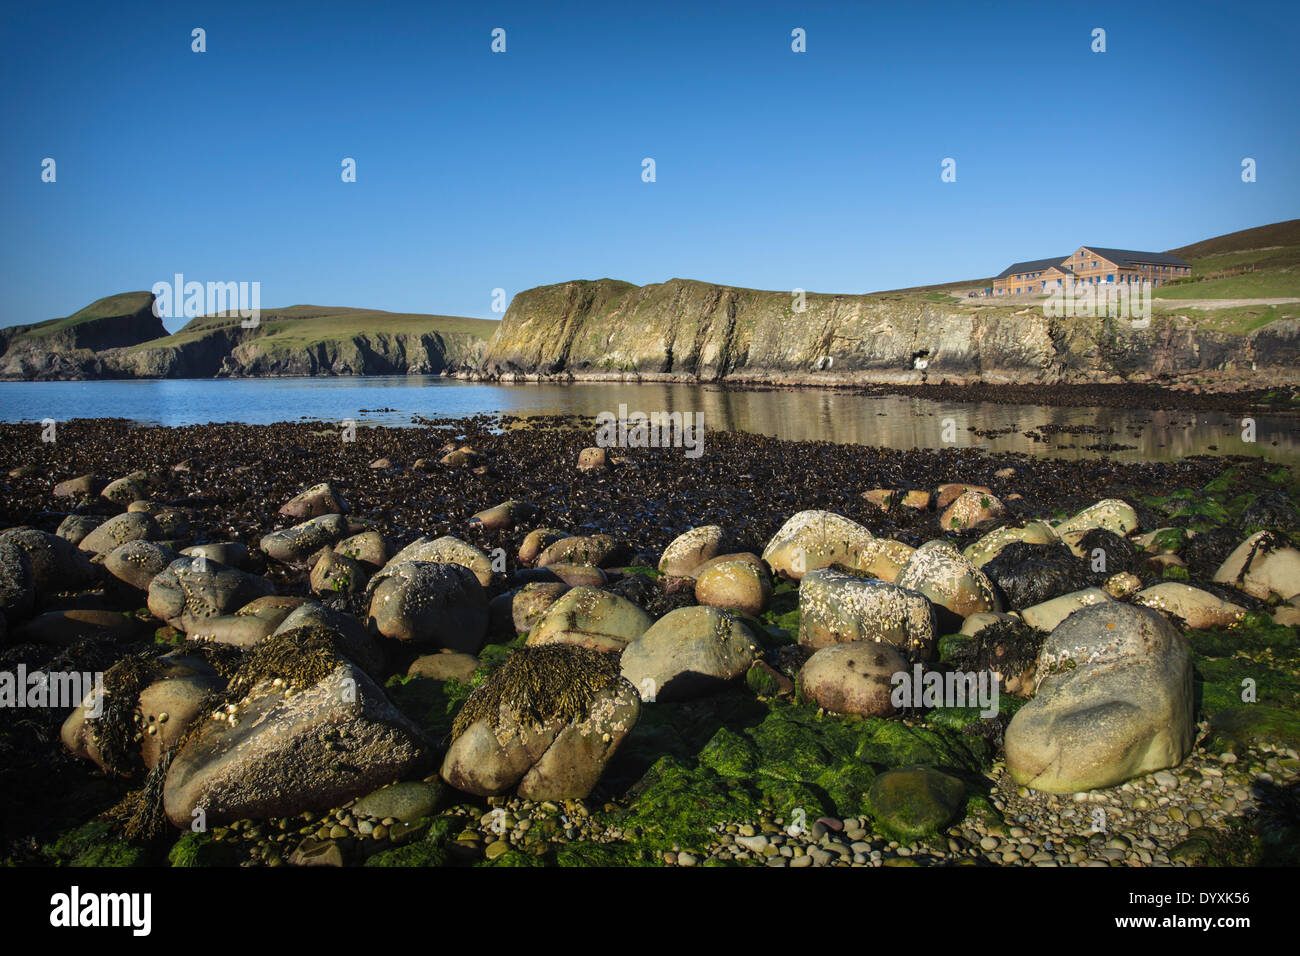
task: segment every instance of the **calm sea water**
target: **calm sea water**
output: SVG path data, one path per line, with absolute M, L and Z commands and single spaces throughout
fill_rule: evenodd
M 298 420 L 409 425 L 414 417 L 461 417 L 480 413 L 596 415 L 626 405 L 628 411 L 702 413 L 707 430 L 741 430 L 791 439 L 820 440 L 907 449 L 954 447 L 944 436 L 955 436 L 957 446 L 1074 458 L 1109 455 L 1119 460 L 1170 460 L 1196 454 L 1240 454 L 1262 456 L 1288 463 L 1300 463 L 1300 438 L 1291 420 L 1270 416 L 1256 417 L 1256 442 L 1243 441 L 1240 417 L 1227 414 L 932 401 L 900 396 L 866 396 L 826 390 L 774 391 L 731 391 L 705 385 L 655 384 L 492 385 L 429 376 L 0 383 L 0 421 L 113 417 L 169 426 L 222 422 L 261 424 Z M 1038 442 L 1024 434 L 1046 427 L 1097 427 L 1097 433 L 1059 431 Z M 1131 446 L 1118 450 L 1088 449 L 1098 444 Z

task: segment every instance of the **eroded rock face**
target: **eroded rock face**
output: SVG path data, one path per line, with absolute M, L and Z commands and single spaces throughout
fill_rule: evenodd
M 1111 786 L 1137 776 L 1180 764 L 1194 743 L 1193 665 L 1189 644 L 1167 620 L 1154 611 L 1116 602 L 1108 602 L 1079 610 L 1064 620 L 1046 639 L 1038 657 L 1038 673 L 1042 679 L 1036 697 L 1018 711 L 1005 732 L 1007 768 L 1016 783 L 1048 792 L 1074 792 Z
M 447 564 L 418 561 L 405 561 L 389 564 L 371 579 L 369 590 L 369 623 L 383 636 L 391 639 L 440 646 L 467 653 L 477 653 L 486 635 L 488 614 L 486 594 L 473 571 L 459 564 Z
M 897 647 L 903 654 L 928 659 L 933 657 L 937 632 L 935 617 L 931 603 L 923 594 L 894 584 L 832 568 L 825 568 L 810 572 L 801 581 L 799 592 L 800 623 L 799 642 L 805 646 L 818 649 L 841 643 L 863 641 L 886 643 Z
M 595 587 L 580 586 L 571 589 L 558 597 L 531 631 L 528 646 L 537 646 L 558 643 L 571 644 L 597 651 L 622 651 L 628 644 L 642 636 L 654 622 L 645 611 L 627 599 Z
M 331 808 L 410 774 L 425 766 L 431 754 L 420 730 L 389 702 L 379 687 L 357 666 L 342 660 L 329 676 L 308 688 L 296 691 L 270 680 L 259 683 L 230 711 L 209 716 L 172 762 L 164 788 L 164 805 L 168 818 L 178 827 L 189 827 L 195 810 L 203 809 L 209 824 L 247 818 L 258 819 Z
M 1002 610 L 1001 603 L 988 577 L 968 560 L 953 546 L 944 541 L 936 540 L 925 543 L 912 554 L 907 564 L 894 580 L 898 586 L 920 592 L 934 604 L 962 619 L 976 612 L 998 612 Z
M 622 651 L 622 674 L 637 690 L 644 701 L 688 698 L 712 691 L 722 684 L 743 675 L 755 659 L 757 648 L 755 639 L 746 627 L 730 614 L 711 607 L 691 606 L 670 611 Z
M 1284 537 L 1273 532 L 1261 531 L 1249 537 L 1230 554 L 1214 575 L 1214 582 L 1232 585 L 1252 597 L 1266 599 L 1271 595 L 1276 595 L 1286 600 L 1300 593 L 1300 552 Z
M 891 700 L 894 674 L 907 671 L 909 665 L 902 653 L 890 644 L 872 641 L 852 641 L 822 648 L 812 655 L 799 672 L 798 683 L 802 696 L 829 712 L 867 717 L 885 717 L 893 714 L 896 709 Z
M 235 611 L 257 598 L 271 594 L 275 587 L 266 579 L 214 562 L 186 557 L 175 560 L 151 580 L 148 590 L 148 606 L 151 613 L 174 627 L 187 632 L 202 627 L 207 619 Z

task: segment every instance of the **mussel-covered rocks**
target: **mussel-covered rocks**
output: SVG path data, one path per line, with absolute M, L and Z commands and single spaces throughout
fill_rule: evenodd
M 515 791 L 524 799 L 539 800 L 580 799 L 587 796 L 613 755 L 637 722 L 641 702 L 634 688 L 619 675 L 618 656 L 564 643 L 520 649 L 514 653 L 471 694 L 453 724 L 452 741 L 441 768 L 441 778 L 459 790 L 484 797 Z
M 1005 733 L 1007 768 L 1016 782 L 1034 789 L 1056 792 L 1074 792 L 1112 786 L 1139 775 L 1178 765 L 1190 751 L 1195 736 L 1192 657 L 1188 642 L 1164 617 L 1148 609 L 1110 601 L 1072 613 L 1046 638 L 1038 657 L 1039 688 L 1036 696 L 1016 713 Z
M 646 701 L 682 699 L 706 693 L 746 672 L 756 656 L 756 640 L 746 626 L 729 613 L 711 607 L 691 606 L 668 612 L 622 651 L 622 673 Z
M 882 546 L 866 528 L 847 518 L 829 511 L 809 510 L 797 513 L 785 522 L 768 543 L 762 555 L 775 574 L 791 580 L 799 580 L 808 572 L 837 563 L 865 570 Z
M 433 539 L 422 537 L 408 545 L 392 557 L 387 566 L 391 567 L 405 562 L 419 562 L 460 565 L 470 570 L 484 588 L 490 587 L 493 581 L 494 573 L 491 560 L 485 552 L 469 543 L 450 535 Z
M 921 658 L 933 657 L 937 635 L 935 615 L 930 600 L 919 592 L 841 568 L 826 568 L 808 572 L 799 585 L 799 642 L 813 650 L 851 641 L 881 642 L 897 647 L 906 655 Z

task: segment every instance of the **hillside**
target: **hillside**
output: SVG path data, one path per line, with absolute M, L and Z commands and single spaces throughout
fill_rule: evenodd
M 240 318 L 199 316 L 170 336 L 152 313 L 152 293 L 130 293 L 100 300 L 70 318 L 4 330 L 6 352 L 0 356 L 0 378 L 158 378 L 275 375 L 437 374 L 474 365 L 497 322 L 448 316 L 391 313 L 367 309 L 302 305 L 262 311 L 257 328 L 243 329 Z M 74 343 L 67 337 L 95 317 L 122 334 L 87 348 L 85 332 Z M 151 321 L 140 330 L 121 316 L 106 315 L 120 299 L 136 304 Z

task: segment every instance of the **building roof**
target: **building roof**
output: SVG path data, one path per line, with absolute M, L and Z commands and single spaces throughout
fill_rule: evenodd
M 1085 245 L 1080 248 L 1085 249 L 1121 266 L 1131 266 L 1138 263 L 1172 265 L 1190 267 L 1190 263 L 1176 256 L 1166 253 L 1147 252 L 1130 250 L 1115 249 L 1096 246 Z
M 994 278 L 1001 279 L 1013 275 L 1041 271 L 1053 266 L 1059 267 L 1067 257 L 1055 257 L 1045 259 L 1014 263 Z

